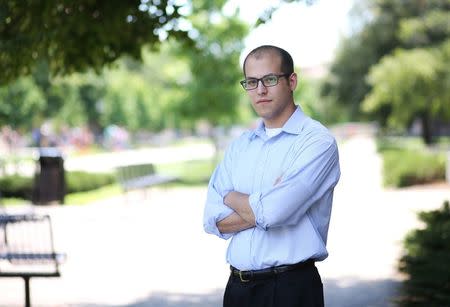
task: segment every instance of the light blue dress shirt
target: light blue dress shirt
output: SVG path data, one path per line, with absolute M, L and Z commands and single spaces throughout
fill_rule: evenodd
M 230 144 L 225 153 L 224 159 L 216 168 L 210 180 L 204 214 L 204 228 L 207 233 L 214 234 L 223 239 L 231 239 L 227 251 L 227 262 L 241 270 L 255 270 L 280 265 L 292 264 L 309 259 L 324 260 L 328 255 L 326 245 L 332 205 L 333 191 L 340 177 L 338 151 L 335 139 L 326 128 L 316 121 L 307 117 L 298 106 L 296 110 L 282 128 L 282 132 L 270 138 L 266 134 L 262 121 L 255 130 L 246 132 Z M 256 227 L 234 233 L 226 234 L 220 232 L 215 224 L 234 212 L 223 203 L 223 198 L 230 190 L 248 194 L 250 205 L 256 218 Z

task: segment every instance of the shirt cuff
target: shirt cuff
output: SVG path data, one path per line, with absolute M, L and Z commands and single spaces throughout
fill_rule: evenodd
M 211 217 L 208 221 L 208 222 L 204 224 L 204 228 L 207 233 L 213 234 L 221 238 L 226 240 L 230 238 L 235 234 L 233 233 L 221 233 L 217 227 L 217 223 L 227 217 L 230 214 L 225 213 L 221 213 L 216 217 Z
M 256 192 L 258 193 L 253 193 L 249 195 L 249 203 L 251 208 L 253 212 L 254 213 L 256 226 L 264 230 L 265 230 L 267 229 L 267 225 L 265 225 L 263 208 L 261 202 L 261 197 L 262 193 L 260 192 Z

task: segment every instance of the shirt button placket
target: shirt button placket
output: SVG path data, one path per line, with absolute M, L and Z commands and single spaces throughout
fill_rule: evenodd
M 263 185 L 264 181 L 264 177 L 267 166 L 267 161 L 269 149 L 269 141 L 265 141 L 263 145 L 261 155 L 261 159 L 259 160 L 258 171 L 258 183 L 257 190 L 261 192 Z
M 252 183 L 253 181 L 252 189 L 252 193 L 261 191 L 261 177 L 263 176 L 264 172 L 264 167 L 266 159 L 265 150 L 266 152 L 266 144 L 264 141 L 264 143 L 260 145 L 260 148 L 258 154 L 255 158 L 256 163 L 254 165 Z

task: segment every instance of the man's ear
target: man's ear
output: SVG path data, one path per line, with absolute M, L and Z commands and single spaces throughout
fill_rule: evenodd
M 298 79 L 297 75 L 294 71 L 288 78 L 289 82 L 289 85 L 292 92 L 296 89 L 298 81 Z

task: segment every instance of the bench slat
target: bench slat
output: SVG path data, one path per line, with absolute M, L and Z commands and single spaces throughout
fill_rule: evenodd
M 160 175 L 155 173 L 155 169 L 153 164 L 136 164 L 132 165 L 128 165 L 117 167 L 116 170 L 117 176 L 119 183 L 125 191 L 132 189 L 135 189 L 149 187 L 160 184 L 171 182 L 177 180 L 176 176 Z
M 50 263 L 48 264 L 55 263 L 61 264 L 66 260 L 66 255 L 62 253 L 25 253 L 19 252 L 21 253 L 0 253 L 0 260 L 6 260 L 12 263 L 17 264 L 37 264 Z

